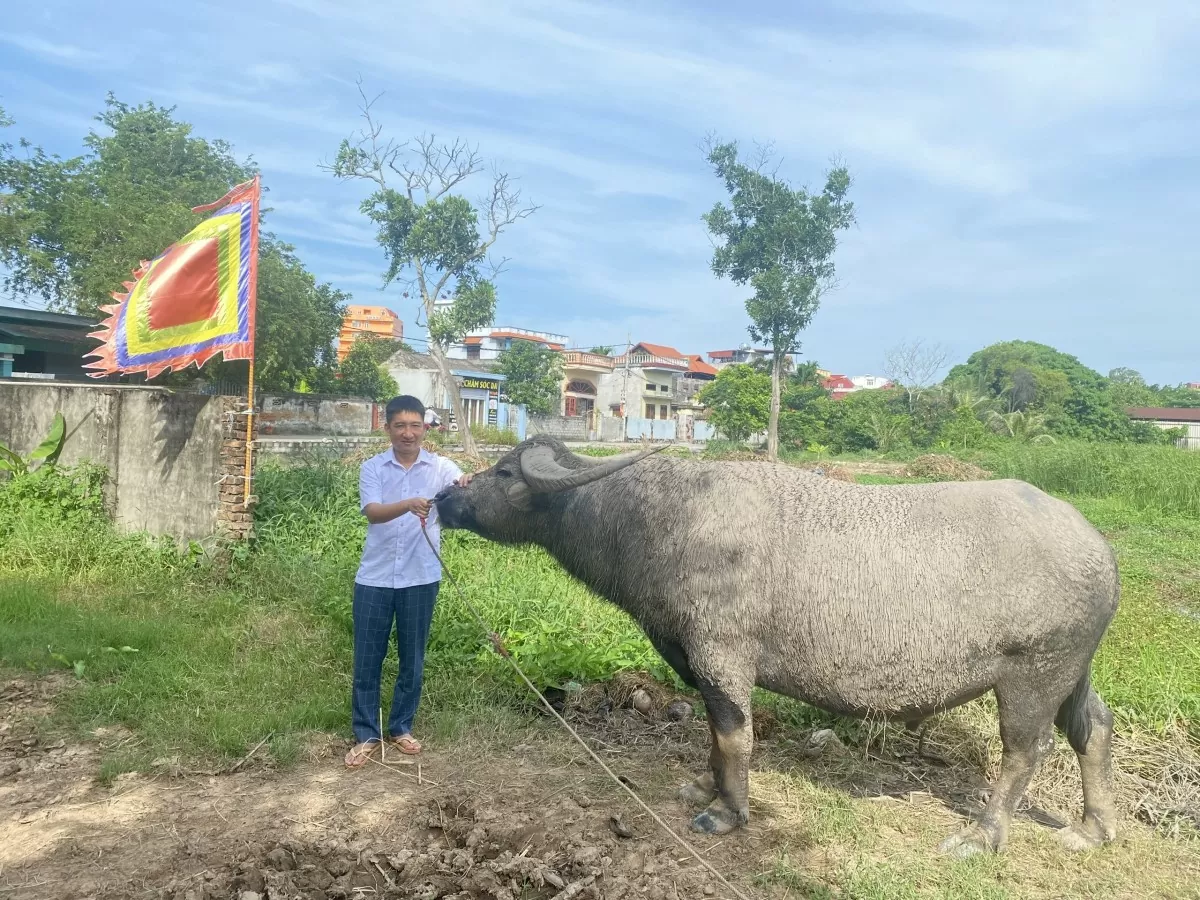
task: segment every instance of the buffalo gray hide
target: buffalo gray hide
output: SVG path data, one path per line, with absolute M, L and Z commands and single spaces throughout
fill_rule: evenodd
M 704 698 L 712 738 L 711 769 L 683 790 L 683 796 L 706 808 L 693 819 L 693 828 L 719 834 L 747 821 L 752 688 L 758 686 L 836 713 L 916 722 L 992 691 L 998 701 L 1003 749 L 1002 769 L 981 820 L 948 839 L 942 849 L 961 855 L 1003 848 L 1010 818 L 1059 725 L 1078 754 L 1085 795 L 1083 819 L 1062 832 L 1066 847 L 1094 847 L 1115 837 L 1110 755 L 1111 715 L 1089 683 L 1090 662 L 1117 606 L 1119 589 L 1115 555 L 1100 534 L 1071 506 L 1017 480 L 886 486 L 848 484 L 782 464 L 759 462 L 699 462 L 637 452 L 596 462 L 577 457 L 558 440 L 539 435 L 514 449 L 464 487 L 450 487 L 436 499 L 441 522 L 504 543 L 541 545 L 581 582 L 632 615 L 668 663 Z

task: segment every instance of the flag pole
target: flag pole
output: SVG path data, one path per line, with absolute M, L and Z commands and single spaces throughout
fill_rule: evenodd
M 257 304 L 257 271 L 259 235 L 260 176 L 255 174 L 252 196 L 252 220 L 249 270 L 249 294 L 251 301 L 248 306 L 250 352 L 248 371 L 248 407 L 246 423 L 244 472 L 243 483 L 243 509 L 249 509 L 251 492 L 253 432 L 255 405 L 256 308 Z

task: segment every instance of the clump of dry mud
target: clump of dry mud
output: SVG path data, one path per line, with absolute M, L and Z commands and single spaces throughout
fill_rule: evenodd
M 681 865 L 669 852 L 611 835 L 601 837 L 588 829 L 591 818 L 577 800 L 566 798 L 536 814 L 512 815 L 503 809 L 465 793 L 433 799 L 415 819 L 411 837 L 405 842 L 376 842 L 368 836 L 312 841 L 285 840 L 269 848 L 250 848 L 225 866 L 210 869 L 191 877 L 172 880 L 157 893 L 162 900 L 291 900 L 298 898 L 347 898 L 364 896 L 424 900 L 605 900 L 717 896 L 706 872 L 694 866 Z

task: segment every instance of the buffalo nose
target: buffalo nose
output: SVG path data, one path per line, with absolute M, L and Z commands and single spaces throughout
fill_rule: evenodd
M 436 503 L 444 499 L 449 495 L 450 489 L 449 487 L 444 488 L 437 493 L 433 499 L 435 503 Z

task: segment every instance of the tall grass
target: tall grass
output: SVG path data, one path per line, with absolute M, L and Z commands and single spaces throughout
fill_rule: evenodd
M 978 457 L 980 464 L 1002 477 L 1019 478 L 1049 492 L 1074 497 L 1107 498 L 1119 499 L 1134 509 L 1200 518 L 1200 454 L 1166 446 L 1066 442 L 1053 445 L 1005 444 Z

